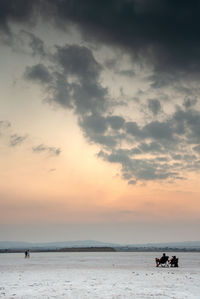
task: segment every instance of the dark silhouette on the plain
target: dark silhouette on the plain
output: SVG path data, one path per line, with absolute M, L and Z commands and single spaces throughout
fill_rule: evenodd
M 30 258 L 30 251 L 29 250 L 25 250 L 25 258 Z
M 156 263 L 156 267 L 159 267 L 160 265 L 163 266 L 168 266 L 169 258 L 169 256 L 166 256 L 166 255 L 164 252 L 161 258 L 155 258 Z
M 178 258 L 176 256 L 172 256 L 172 257 L 169 262 L 171 267 L 178 267 Z

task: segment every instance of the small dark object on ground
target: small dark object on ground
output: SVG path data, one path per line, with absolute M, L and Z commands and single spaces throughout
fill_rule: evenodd
M 156 267 L 159 267 L 160 265 L 164 267 L 166 266 L 169 267 L 169 257 L 165 255 L 167 254 L 163 253 L 163 256 L 160 258 L 155 258 L 156 263 Z
M 170 267 L 168 266 L 173 267 L 178 267 L 178 263 L 179 259 L 175 256 L 171 256 L 173 257 L 170 259 L 169 258 L 164 252 L 163 255 L 161 258 L 155 258 L 156 263 L 156 267 L 162 266 L 163 267 L 167 267 L 165 266 Z
M 170 261 L 171 262 L 169 262 L 171 267 L 178 267 L 178 258 L 175 256 L 173 256 Z

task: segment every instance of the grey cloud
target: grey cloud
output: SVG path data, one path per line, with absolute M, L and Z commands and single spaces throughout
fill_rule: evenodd
M 191 148 L 195 145 L 199 144 L 200 136 L 200 112 L 194 109 L 195 104 L 193 100 L 185 101 L 183 106 L 177 108 L 175 112 L 168 116 L 164 116 L 158 121 L 153 121 L 146 119 L 144 123 L 137 123 L 132 116 L 133 121 L 127 121 L 127 119 L 116 114 L 110 108 L 110 103 L 114 101 L 109 96 L 108 91 L 102 84 L 100 79 L 102 68 L 95 58 L 92 51 L 85 47 L 74 45 L 66 45 L 63 47 L 56 47 L 55 53 L 52 54 L 53 60 L 51 60 L 52 68 L 47 68 L 43 63 L 26 69 L 25 75 L 27 79 L 39 82 L 44 88 L 48 101 L 59 105 L 67 109 L 72 109 L 78 117 L 79 124 L 86 138 L 91 142 L 98 144 L 101 149 L 107 150 L 107 152 L 100 152 L 98 156 L 111 163 L 120 163 L 122 170 L 122 177 L 128 181 L 143 180 L 154 180 L 177 179 L 182 177 L 181 172 L 188 169 L 195 169 L 195 164 L 199 165 L 198 161 L 195 155 L 191 155 Z M 159 88 L 174 81 L 174 76 L 168 73 L 165 77 L 156 60 L 157 73 L 160 83 L 156 86 Z M 148 107 L 155 117 L 162 109 L 159 99 L 150 99 L 148 102 Z M 35 148 L 34 152 L 50 152 L 46 146 L 42 145 Z M 173 164 L 167 163 L 170 156 L 179 162 Z M 123 144 L 128 144 L 127 149 L 123 149 L 121 145 L 121 140 Z M 151 154 L 154 158 L 150 159 L 144 154 Z M 133 155 L 142 155 L 144 156 L 137 159 Z M 156 82 L 155 77 L 152 84 Z
M 157 157 L 156 160 L 160 162 L 169 162 L 169 158 L 167 157 Z
M 128 184 L 131 185 L 136 185 L 137 183 L 137 181 L 135 180 L 132 180 L 128 181 Z
M 113 151 L 110 153 L 102 152 L 102 150 L 99 154 L 100 157 L 109 162 L 113 163 L 117 163 L 121 164 L 122 168 L 122 177 L 127 180 L 129 181 L 134 180 L 134 181 L 139 180 L 165 180 L 169 178 L 174 178 L 178 176 L 178 172 L 176 171 L 171 171 L 170 167 L 167 163 L 162 163 L 166 161 L 155 159 L 149 159 L 145 158 L 137 159 L 130 158 L 127 152 L 121 150 Z
M 123 179 L 127 180 L 131 179 L 132 175 L 128 173 L 124 172 L 122 175 Z
M 198 146 L 194 146 L 193 149 L 193 150 L 199 154 L 200 154 L 200 145 L 196 145 Z
M 52 80 L 46 87 L 45 85 L 45 89 L 47 93 L 47 100 L 51 103 L 55 103 L 60 105 L 64 108 L 72 109 L 74 107 L 73 98 L 72 99 L 73 93 L 73 85 L 75 84 L 70 84 L 66 81 L 66 77 L 61 73 L 57 72 L 53 72 L 55 73 L 51 74 L 52 78 Z
M 109 116 L 107 117 L 107 121 L 113 130 L 118 130 L 122 128 L 125 122 L 124 118 L 119 116 L 113 115 L 114 116 Z
M 41 39 L 34 34 L 25 30 L 23 30 L 22 29 L 21 34 L 25 34 L 28 37 L 29 41 L 29 45 L 32 51 L 32 55 L 34 56 L 38 56 L 38 54 L 41 58 L 45 58 L 45 57 L 47 54 L 44 43 Z
M 192 107 L 196 105 L 197 101 L 197 98 L 185 98 L 184 101 L 183 106 L 187 109 Z
M 168 83 L 177 78 L 183 76 L 187 73 L 192 73 L 199 76 L 200 64 L 200 30 L 199 11 L 200 5 L 198 1 L 194 0 L 189 1 L 185 0 L 181 1 L 177 0 L 163 0 L 162 3 L 158 0 L 133 0 L 129 1 L 125 0 L 111 1 L 104 0 L 98 1 L 84 0 L 64 1 L 38 0 L 18 0 L 17 2 L 13 0 L 2 0 L 0 3 L 0 26 L 2 30 L 9 31 L 10 24 L 14 22 L 31 25 L 37 21 L 38 17 L 42 18 L 45 22 L 57 24 L 59 28 L 66 29 L 69 25 L 74 25 L 79 29 L 83 36 L 94 41 L 111 45 L 125 50 L 132 55 L 135 60 L 143 60 L 154 67 L 156 77 L 152 80 L 157 87 L 167 83 L 164 77 L 158 82 L 159 77 L 163 74 L 175 75 L 168 79 Z
M 179 154 L 174 154 L 176 155 L 172 155 L 172 158 L 175 160 L 182 160 L 183 156 Z
M 139 56 L 139 54 L 144 56 L 150 60 L 158 71 L 172 72 L 177 69 L 183 71 L 199 72 L 199 20 L 198 16 L 199 4 L 196 0 L 189 1 L 177 1 L 163 0 L 162 4 L 157 0 L 148 0 L 140 1 L 136 0 L 130 1 L 123 0 L 117 1 L 101 1 L 101 4 L 88 0 L 84 1 L 84 6 L 80 0 L 76 0 L 72 2 L 66 1 L 59 2 L 55 0 L 54 5 L 58 15 L 64 23 L 68 20 L 77 24 L 84 34 L 102 42 L 118 45 Z
M 79 77 L 83 81 L 87 80 L 91 81 L 95 80 L 96 81 L 98 79 L 100 70 L 101 70 L 101 67 L 94 58 L 94 57 L 91 51 L 87 48 L 83 46 L 73 45 L 64 45 L 66 46 L 62 47 L 57 46 L 57 51 L 55 55 L 55 59 L 60 65 L 63 69 L 66 74 L 74 75 Z
M 161 110 L 161 105 L 159 100 L 155 99 L 149 99 L 148 102 L 148 107 L 149 109 L 153 114 L 154 115 L 156 116 Z
M 144 142 L 140 143 L 139 149 L 143 152 L 146 153 L 160 153 L 164 152 L 163 146 L 157 142 L 143 143 Z
M 38 81 L 44 84 L 49 83 L 51 80 L 52 79 L 49 71 L 47 67 L 44 65 L 40 63 L 41 64 L 34 65 L 30 67 L 31 66 L 26 67 L 25 73 L 24 74 L 25 78 L 29 80 Z
M 148 154 L 158 155 L 164 153 L 166 154 L 166 149 L 161 144 L 157 142 L 152 141 L 148 143 L 140 142 L 138 146 L 130 149 L 129 152 L 130 155 L 136 155 L 145 154 L 150 153 Z
M 67 76 L 75 76 L 78 80 L 77 84 L 76 82 L 71 84 L 69 83 L 72 90 L 73 99 L 75 111 L 78 114 L 84 114 L 90 112 L 97 114 L 105 110 L 106 99 L 107 93 L 107 89 L 102 87 L 99 81 L 99 77 L 101 69 L 101 67 L 95 59 L 91 50 L 85 47 L 76 45 L 66 45 L 63 47 L 57 47 L 57 51 L 55 55 L 55 61 L 59 63 L 62 68 L 63 72 Z
M 28 136 L 27 135 L 23 136 L 17 135 L 18 134 L 13 134 L 12 136 L 11 134 L 10 141 L 10 146 L 13 147 L 14 147 L 21 144 L 22 143 L 26 140 Z
M 107 89 L 101 86 L 99 80 L 100 70 L 101 68 L 93 56 L 92 51 L 85 47 L 80 47 L 76 45 L 66 45 L 63 47 L 56 47 L 56 53 L 54 56 L 54 60 L 56 71 L 50 72 L 46 66 L 42 64 L 38 64 L 31 67 L 27 67 L 24 75 L 26 79 L 38 81 L 42 84 L 47 84 L 44 89 L 48 92 L 51 91 L 51 96 L 48 96 L 49 101 L 57 103 L 67 108 L 74 108 L 74 111 L 79 115 L 90 113 L 96 114 L 101 113 L 105 110 L 107 99 Z M 58 65 L 62 68 L 60 72 Z M 72 80 L 74 76 L 76 80 Z
M 121 70 L 117 72 L 119 74 L 123 76 L 132 77 L 134 77 L 136 75 L 134 71 L 132 69 L 129 69 L 125 70 Z
M 200 112 L 192 109 L 186 110 L 182 110 L 179 106 L 172 116 L 166 120 L 150 122 L 143 126 L 143 127 L 134 122 L 127 122 L 124 127 L 124 130 L 129 134 L 135 138 L 135 142 L 139 145 L 128 149 L 117 149 L 111 148 L 106 152 L 100 152 L 98 156 L 111 163 L 117 163 L 121 165 L 122 177 L 127 180 L 153 180 L 184 179 L 181 173 L 187 170 L 198 171 L 199 165 L 199 160 L 198 156 L 193 154 L 192 150 L 199 154 L 200 152 L 200 148 L 199 144 L 200 140 L 199 130 L 200 126 Z M 144 155 L 149 153 L 155 157 L 150 159 Z M 171 159 L 179 161 L 179 163 L 168 163 Z M 191 148 L 190 145 L 199 143 L 196 145 Z M 143 156 L 140 158 L 134 158 L 139 155 Z M 125 135 L 124 140 L 128 139 Z
M 0 123 L 0 128 L 6 128 L 11 127 L 11 123 L 8 121 L 1 120 Z
M 91 142 L 110 147 L 112 148 L 113 147 L 117 144 L 116 140 L 116 136 L 108 134 L 107 132 L 108 124 L 105 117 L 99 115 L 95 115 L 93 114 L 88 116 L 84 116 L 79 119 L 79 124 L 81 127 L 86 138 Z
M 107 89 L 102 87 L 98 82 L 84 82 L 84 84 L 74 86 L 73 95 L 75 107 L 75 112 L 78 114 L 86 114 L 90 112 L 94 113 L 95 114 L 101 113 L 105 111 L 106 104 L 107 98 L 106 100 L 107 93 Z
M 43 144 L 40 144 L 40 145 L 33 147 L 32 150 L 34 153 L 39 153 L 46 152 L 52 156 L 59 156 L 61 152 L 61 149 L 60 148 L 52 147 L 47 146 Z
M 107 154 L 103 152 L 99 152 L 98 156 L 111 163 L 119 163 L 122 168 L 122 177 L 128 181 L 143 180 L 154 180 L 177 179 L 182 176 L 178 174 L 185 169 L 193 169 L 197 157 L 182 155 L 180 161 L 185 161 L 182 165 L 178 162 L 168 166 L 168 155 L 174 155 L 174 159 L 176 159 L 182 144 L 186 147 L 186 143 L 197 142 L 199 134 L 200 113 L 192 109 L 182 110 L 179 106 L 174 114 L 167 119 L 162 121 L 152 121 L 148 122 L 142 126 L 135 122 L 131 121 L 127 122 L 124 118 L 117 115 L 108 115 L 107 105 L 108 101 L 107 90 L 100 85 L 99 78 L 101 69 L 98 65 L 93 56 L 92 51 L 84 47 L 72 46 L 67 45 L 63 49 L 59 48 L 54 56 L 55 63 L 58 61 L 62 71 L 54 71 L 50 72 L 45 66 L 38 65 L 26 71 L 26 75 L 29 79 L 38 81 L 45 86 L 45 89 L 49 91 L 48 100 L 67 108 L 73 109 L 78 116 L 79 124 L 82 129 L 85 136 L 89 141 L 95 143 L 108 150 Z M 115 150 L 121 141 L 127 141 L 129 136 L 133 137 L 138 143 L 137 147 L 125 150 Z M 32 149 L 35 152 L 42 152 L 46 151 L 57 156 L 60 152 L 55 149 L 41 145 Z M 149 100 L 149 107 L 155 115 L 162 109 L 159 100 Z M 132 156 L 150 153 L 158 156 L 151 160 L 146 158 L 134 159 Z M 74 49 L 78 56 L 79 64 L 76 63 L 76 55 L 72 55 L 71 65 L 70 62 L 70 56 Z M 84 79 L 84 69 L 86 69 L 86 75 Z M 74 82 L 73 76 L 77 77 Z M 83 64 L 80 60 L 84 60 Z
M 156 140 L 161 140 L 159 141 L 167 140 L 169 141 L 173 139 L 173 131 L 169 122 L 165 122 L 153 121 L 143 127 L 139 127 L 137 123 L 135 122 L 127 122 L 126 125 L 126 132 L 131 135 L 135 137 L 140 139 L 143 138 L 152 138 Z
M 107 59 L 105 62 L 105 66 L 109 69 L 113 69 L 116 65 L 116 59 Z
M 97 156 L 111 163 L 117 163 L 121 165 L 122 177 L 128 181 L 147 180 L 174 180 L 182 177 L 181 172 L 187 169 L 198 169 L 194 164 L 199 165 L 198 161 L 195 155 L 191 155 L 188 144 L 199 144 L 200 112 L 192 108 L 184 110 L 178 107 L 174 113 L 165 119 L 158 121 L 147 121 L 142 125 L 132 121 L 126 121 L 126 119 L 118 115 L 111 115 L 109 111 L 109 98 L 107 89 L 101 86 L 100 80 L 101 68 L 93 55 L 91 50 L 73 45 L 65 45 L 63 48 L 57 47 L 54 57 L 54 71 L 49 71 L 45 66 L 38 69 L 38 65 L 25 74 L 30 74 L 27 78 L 40 82 L 43 86 L 47 93 L 48 101 L 58 104 L 65 108 L 74 110 L 78 117 L 79 123 L 84 135 L 88 141 L 99 145 L 102 149 L 106 148 L 107 152 L 101 151 Z M 151 99 L 149 102 L 149 108 L 155 116 L 161 111 L 161 106 L 159 100 Z M 56 151 L 42 145 L 32 149 L 36 152 L 54 152 Z M 180 156 L 180 163 L 167 164 L 170 156 L 177 160 Z M 125 149 L 121 148 L 121 142 L 129 143 L 132 147 Z M 151 159 L 145 157 L 146 153 L 155 156 Z M 142 158 L 134 159 L 135 155 L 143 155 Z M 41 77 L 41 69 L 45 71 Z M 137 144 L 133 148 L 133 141 Z M 84 76 L 84 68 L 87 72 Z M 51 81 L 47 79 L 50 75 Z M 78 57 L 76 62 L 76 54 Z M 184 151 L 188 152 L 183 154 Z
M 169 141 L 173 139 L 173 131 L 171 127 L 169 122 L 164 122 L 154 121 L 146 125 L 143 129 L 144 132 L 147 137 L 151 138 L 151 137 L 157 140 L 167 139 Z
M 174 127 L 174 131 L 179 134 L 183 135 L 184 134 L 190 142 L 191 143 L 199 143 L 200 139 L 200 111 L 192 109 L 184 111 L 180 109 L 178 109 L 175 113 L 172 118 L 172 123 Z
M 112 148 L 116 146 L 117 142 L 116 143 L 116 138 L 114 136 L 110 135 L 88 135 L 87 137 L 93 142 L 98 144 Z
M 93 114 L 91 115 L 84 118 L 83 117 L 81 123 L 80 121 L 81 127 L 83 127 L 88 132 L 90 130 L 92 134 L 103 134 L 105 133 L 107 129 L 107 125 L 106 120 L 105 118 L 99 115 L 95 115 Z
M 66 45 L 63 47 L 56 47 L 56 53 L 54 56 L 55 70 L 50 73 L 47 67 L 41 64 L 26 68 L 25 77 L 30 80 L 39 82 L 43 87 L 46 93 L 49 102 L 58 104 L 65 108 L 73 109 L 79 118 L 79 124 L 83 130 L 85 135 L 90 141 L 109 146 L 113 146 L 116 144 L 115 137 L 109 134 L 104 134 L 109 126 L 116 130 L 123 125 L 124 119 L 118 116 L 110 116 L 106 119 L 103 115 L 106 110 L 108 93 L 106 88 L 102 87 L 99 81 L 100 72 L 101 68 L 95 59 L 91 50 L 85 47 L 80 47 L 76 45 Z
M 143 152 L 139 149 L 141 148 L 139 148 L 135 147 L 137 148 L 132 148 L 130 152 L 131 152 L 131 155 L 139 155 Z
M 126 122 L 125 126 L 126 130 L 127 133 L 133 136 L 141 138 L 143 134 L 143 132 L 140 128 L 136 122 Z
M 16 1 L 18 2 L 11 0 L 2 0 L 0 3 L 0 29 L 5 31 L 10 34 L 10 28 L 9 23 L 11 22 L 24 23 L 24 24 L 33 23 L 34 18 L 36 18 L 38 11 L 38 7 L 40 6 L 41 2 L 42 1 L 37 0 L 33 1 L 27 0 L 28 1 L 20 0 Z
M 11 123 L 9 121 L 1 120 L 0 121 L 0 136 L 4 134 L 8 129 L 9 128 L 11 127 Z

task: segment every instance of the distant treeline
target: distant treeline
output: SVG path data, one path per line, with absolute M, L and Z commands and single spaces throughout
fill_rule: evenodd
M 47 248 L 30 248 L 30 251 L 33 252 L 115 252 L 116 250 L 115 248 L 109 247 L 73 247 L 71 248 L 59 248 L 55 249 Z M 0 249 L 0 253 L 18 253 L 23 252 L 27 249 L 24 248 L 20 249 L 12 249 L 8 248 L 10 249 Z
M 121 246 L 123 247 L 86 247 L 56 248 L 25 248 L 17 249 L 13 248 L 5 249 L 0 249 L 0 253 L 18 253 L 23 252 L 27 249 L 30 249 L 31 252 L 200 252 L 200 248 L 189 248 L 165 247 L 125 247 Z
M 121 252 L 200 252 L 200 248 L 194 248 L 190 247 L 186 248 L 170 247 L 115 247 L 116 251 Z
M 74 248 L 63 248 L 58 251 L 63 252 L 113 252 L 117 250 L 111 247 L 76 247 Z

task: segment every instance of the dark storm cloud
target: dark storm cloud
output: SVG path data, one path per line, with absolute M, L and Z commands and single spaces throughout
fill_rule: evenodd
M 28 24 L 34 24 L 36 19 L 37 19 L 38 14 L 42 7 L 42 1 L 38 0 L 16 0 L 18 1 L 12 0 L 1 0 L 0 3 L 0 29 L 5 31 L 6 33 L 10 34 L 10 22 L 14 22 L 27 25 Z
M 54 7 L 57 14 L 63 22 L 69 20 L 79 26 L 84 34 L 102 42 L 116 44 L 134 52 L 139 55 L 148 55 L 158 71 L 162 70 L 169 71 L 175 69 L 199 72 L 200 55 L 199 54 L 200 29 L 199 14 L 200 5 L 198 1 L 194 0 L 190 1 L 168 0 L 158 1 L 160 0 L 129 0 L 109 1 L 105 0 L 97 1 L 88 0 L 84 1 L 76 0 L 74 1 L 54 1 Z
M 1 28 L 5 29 L 9 27 L 10 22 L 18 22 L 24 24 L 33 22 L 39 16 L 48 22 L 53 22 L 61 28 L 64 28 L 70 24 L 78 26 L 80 30 L 86 38 L 90 38 L 97 41 L 112 45 L 117 45 L 128 51 L 139 59 L 141 58 L 151 63 L 154 67 L 156 72 L 155 85 L 161 85 L 167 81 L 169 82 L 172 78 L 163 77 L 157 82 L 160 73 L 169 73 L 173 74 L 175 70 L 182 72 L 199 73 L 200 67 L 200 22 L 199 15 L 200 5 L 199 1 L 195 0 L 188 1 L 184 0 L 123 0 L 114 1 L 100 0 L 96 1 L 90 0 L 75 0 L 71 1 L 65 0 L 62 1 L 58 0 L 53 1 L 49 0 L 40 1 L 24 0 L 2 0 L 0 3 L 0 20 Z
M 23 136 L 17 135 L 18 134 L 13 134 L 12 136 L 11 134 L 10 141 L 10 146 L 13 147 L 14 147 L 21 144 L 22 143 L 26 140 L 28 136 L 27 135 Z
M 4 32 L 11 32 L 13 22 L 32 25 L 39 15 L 46 22 L 56 25 L 58 29 L 65 30 L 69 25 L 76 26 L 82 34 L 83 39 L 121 49 L 131 55 L 134 62 L 150 66 L 151 73 L 147 78 L 157 91 L 164 86 L 169 86 L 180 90 L 184 96 L 181 101 L 182 107 L 177 107 L 171 115 L 159 117 L 162 111 L 161 98 L 148 100 L 145 104 L 154 119 L 146 119 L 140 123 L 136 120 L 135 115 L 128 119 L 117 114 L 109 107 L 114 107 L 115 100 L 110 98 L 108 90 L 101 82 L 102 67 L 93 54 L 92 50 L 84 46 L 74 45 L 56 46 L 50 58 L 45 51 L 44 42 L 35 36 L 29 35 L 32 55 L 46 58 L 44 62 L 26 68 L 25 75 L 26 79 L 40 83 L 45 92 L 46 98 L 50 103 L 59 105 L 66 109 L 72 109 L 77 116 L 79 124 L 85 137 L 91 142 L 99 145 L 101 149 L 98 155 L 107 162 L 120 164 L 122 172 L 122 177 L 132 184 L 139 180 L 168 180 L 181 179 L 184 170 L 198 170 L 199 164 L 200 122 L 200 112 L 194 109 L 196 102 L 192 95 L 186 80 L 199 79 L 200 61 L 200 28 L 199 13 L 200 5 L 198 1 L 161 0 L 96 0 L 75 1 L 63 0 L 26 1 L 18 0 L 18 6 L 14 0 L 3 0 L 0 4 L 0 25 Z M 107 66 L 114 68 L 118 75 L 129 77 L 135 76 L 134 70 L 127 68 L 120 70 L 116 70 L 116 60 L 107 60 Z M 53 155 L 59 155 L 61 149 L 40 145 L 33 148 L 33 152 L 47 152 Z M 137 96 L 147 97 L 144 91 L 139 90 Z M 176 83 L 185 79 L 186 84 L 178 87 Z M 122 101 L 125 95 L 121 92 Z M 187 92 L 188 98 L 183 100 Z
M 89 142 L 97 144 L 102 148 L 98 156 L 106 161 L 121 165 L 122 177 L 128 181 L 146 180 L 169 180 L 182 179 L 182 172 L 185 170 L 198 170 L 199 162 L 199 157 L 191 153 L 192 147 L 187 146 L 193 144 L 193 152 L 198 153 L 198 148 L 194 147 L 200 143 L 200 112 L 194 109 L 195 102 L 191 100 L 184 101 L 182 107 L 177 106 L 174 113 L 162 120 L 148 120 L 142 125 L 135 121 L 127 121 L 124 117 L 110 113 L 109 108 L 110 99 L 106 88 L 102 87 L 100 77 L 102 69 L 96 60 L 91 50 L 85 47 L 76 45 L 66 45 L 62 47 L 56 47 L 55 53 L 50 56 L 53 57 L 53 66 L 49 68 L 42 64 L 26 68 L 25 77 L 30 80 L 39 82 L 46 92 L 48 101 L 62 106 L 67 109 L 72 109 L 78 115 L 78 122 L 85 136 Z M 155 117 L 162 111 L 160 101 L 156 99 L 147 100 L 148 108 Z M 51 148 L 47 147 L 42 144 L 37 147 L 33 148 L 33 152 L 56 152 Z M 126 144 L 128 148 L 120 148 L 122 143 Z M 174 159 L 174 163 L 169 163 L 170 159 Z M 152 158 L 147 157 L 148 154 L 152 155 Z
M 61 149 L 60 148 L 52 147 L 47 146 L 43 144 L 40 144 L 40 145 L 33 147 L 32 150 L 34 153 L 39 153 L 46 152 L 52 156 L 59 156 L 61 152 Z

